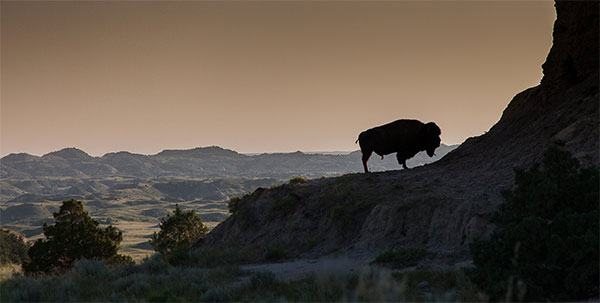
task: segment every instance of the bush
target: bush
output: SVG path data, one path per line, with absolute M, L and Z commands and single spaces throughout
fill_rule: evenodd
M 29 259 L 27 252 L 29 248 L 25 242 L 23 237 L 9 231 L 9 230 L 0 227 L 0 265 L 4 265 L 9 263 L 16 264 L 21 264 Z
M 228 209 L 231 214 L 233 214 L 237 212 L 240 199 L 238 196 L 234 196 L 230 198 L 230 200 L 227 205 Z
M 267 261 L 278 261 L 286 258 L 287 256 L 284 250 L 281 246 L 277 245 L 270 245 L 265 248 L 264 255 L 264 259 Z
M 268 271 L 260 271 L 262 272 L 257 272 L 253 274 L 250 278 L 250 285 L 255 289 L 261 289 L 269 287 L 275 283 L 277 282 L 275 275 L 272 272 Z
M 281 213 L 283 215 L 289 215 L 293 213 L 297 205 L 297 201 L 294 197 L 290 196 L 286 196 L 286 197 L 279 199 L 273 201 L 271 207 L 272 211 Z
M 332 213 L 332 218 L 333 220 L 340 230 L 346 230 L 348 226 L 352 224 L 352 219 L 348 213 L 347 208 L 345 205 L 336 205 L 332 208 L 331 215 Z
M 173 214 L 161 219 L 159 232 L 153 234 L 150 244 L 154 247 L 154 250 L 165 256 L 168 256 L 172 250 L 181 247 L 191 247 L 194 243 L 207 234 L 209 230 L 203 223 L 199 215 L 194 210 L 183 212 L 177 204 Z
M 23 268 L 26 273 L 45 273 L 65 271 L 73 267 L 74 262 L 82 258 L 91 259 L 103 259 L 112 264 L 128 262 L 132 262 L 130 257 L 117 254 L 119 244 L 122 240 L 122 234 L 116 227 L 110 226 L 104 229 L 99 228 L 98 222 L 94 220 L 84 211 L 81 201 L 73 200 L 64 201 L 58 212 L 53 214 L 56 222 L 54 225 L 43 224 L 45 239 L 40 239 L 27 251 L 31 260 L 24 263 Z
M 598 297 L 599 273 L 599 194 L 599 172 L 597 168 L 580 169 L 578 162 L 567 152 L 554 147 L 546 151 L 544 158 L 544 170 L 540 170 L 539 165 L 535 165 L 528 171 L 515 169 L 515 189 L 502 192 L 505 200 L 492 219 L 497 227 L 489 239 L 475 241 L 470 245 L 475 267 L 468 275 L 493 300 L 506 299 L 504 300 L 521 299 L 529 301 L 582 300 Z
M 299 176 L 294 176 L 290 179 L 289 184 L 301 184 L 307 182 L 306 178 Z

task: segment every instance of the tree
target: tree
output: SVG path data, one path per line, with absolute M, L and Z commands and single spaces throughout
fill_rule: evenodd
M 166 256 L 173 250 L 184 246 L 188 247 L 208 233 L 208 229 L 203 223 L 199 215 L 193 210 L 185 212 L 182 211 L 176 203 L 176 207 L 172 215 L 162 218 L 160 224 L 160 230 L 158 233 L 154 233 L 150 242 L 156 251 Z
M 23 263 L 23 268 L 26 273 L 40 273 L 61 272 L 73 267 L 76 260 L 83 259 L 103 259 L 110 263 L 131 262 L 131 258 L 117 254 L 119 244 L 122 240 L 122 232 L 112 225 L 104 229 L 100 228 L 98 222 L 94 220 L 85 212 L 81 201 L 72 199 L 64 201 L 58 212 L 53 214 L 56 223 L 52 226 L 44 223 L 43 228 L 46 239 L 38 239 L 28 252 L 31 261 Z
M 0 264 L 5 264 L 9 263 L 16 264 L 21 264 L 28 259 L 27 251 L 29 247 L 25 242 L 23 237 L 18 235 L 15 233 L 3 228 L 0 228 Z
M 475 267 L 469 274 L 471 280 L 490 296 L 491 301 L 503 300 L 550 301 L 582 300 L 598 297 L 599 291 L 599 170 L 595 168 L 580 168 L 578 162 L 566 151 L 553 147 L 546 151 L 544 157 L 544 171 L 537 164 L 529 170 L 515 169 L 515 178 L 516 188 L 503 192 L 505 202 L 500 206 L 492 221 L 498 226 L 489 239 L 474 241 L 470 246 Z

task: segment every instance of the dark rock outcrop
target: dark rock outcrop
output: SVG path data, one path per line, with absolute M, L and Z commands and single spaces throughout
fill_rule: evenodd
M 500 121 L 484 135 L 466 140 L 461 146 L 433 164 L 405 171 L 347 175 L 342 177 L 316 180 L 297 185 L 288 185 L 268 190 L 260 190 L 242 199 L 235 214 L 218 226 L 195 247 L 202 250 L 232 247 L 250 249 L 258 249 L 274 245 L 284 248 L 289 255 L 323 255 L 336 250 L 353 251 L 378 251 L 393 247 L 423 247 L 430 250 L 467 256 L 469 242 L 490 232 L 493 228 L 488 218 L 502 201 L 499 191 L 513 185 L 513 167 L 526 168 L 541 160 L 543 152 L 551 145 L 557 144 L 569 150 L 585 165 L 599 165 L 599 130 L 598 59 L 599 51 L 598 1 L 576 2 L 559 1 L 556 5 L 557 17 L 554 28 L 554 44 L 543 66 L 544 76 L 540 85 L 526 90 L 516 95 L 505 110 Z

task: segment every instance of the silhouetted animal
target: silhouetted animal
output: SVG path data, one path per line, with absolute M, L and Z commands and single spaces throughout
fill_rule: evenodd
M 368 171 L 367 162 L 373 151 L 383 158 L 384 155 L 396 152 L 398 163 L 402 165 L 407 170 L 406 160 L 411 158 L 421 151 L 425 150 L 430 157 L 433 157 L 435 149 L 440 146 L 440 141 L 441 130 L 433 121 L 425 124 L 417 120 L 412 120 L 403 119 L 369 129 L 360 133 L 358 140 L 362 154 L 362 161 L 366 174 Z

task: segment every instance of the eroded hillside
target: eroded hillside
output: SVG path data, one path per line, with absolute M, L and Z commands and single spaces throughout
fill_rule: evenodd
M 500 191 L 513 183 L 513 167 L 527 167 L 541 160 L 542 153 L 551 145 L 559 145 L 569 150 L 585 165 L 598 165 L 599 156 L 598 33 L 598 2 L 560 2 L 556 3 L 557 15 L 553 33 L 554 43 L 543 67 L 544 75 L 540 85 L 526 90 L 516 95 L 505 110 L 500 121 L 482 136 L 471 138 L 438 162 L 409 170 L 364 174 L 352 174 L 334 178 L 312 180 L 303 184 L 286 185 L 271 189 L 260 189 L 242 199 L 236 212 L 196 245 L 197 249 L 206 250 L 233 247 L 251 250 L 272 246 L 280 247 L 290 256 L 312 255 L 317 256 L 337 251 L 379 251 L 392 247 L 422 247 L 438 253 L 467 258 L 468 242 L 489 232 L 493 227 L 488 219 L 501 201 Z

